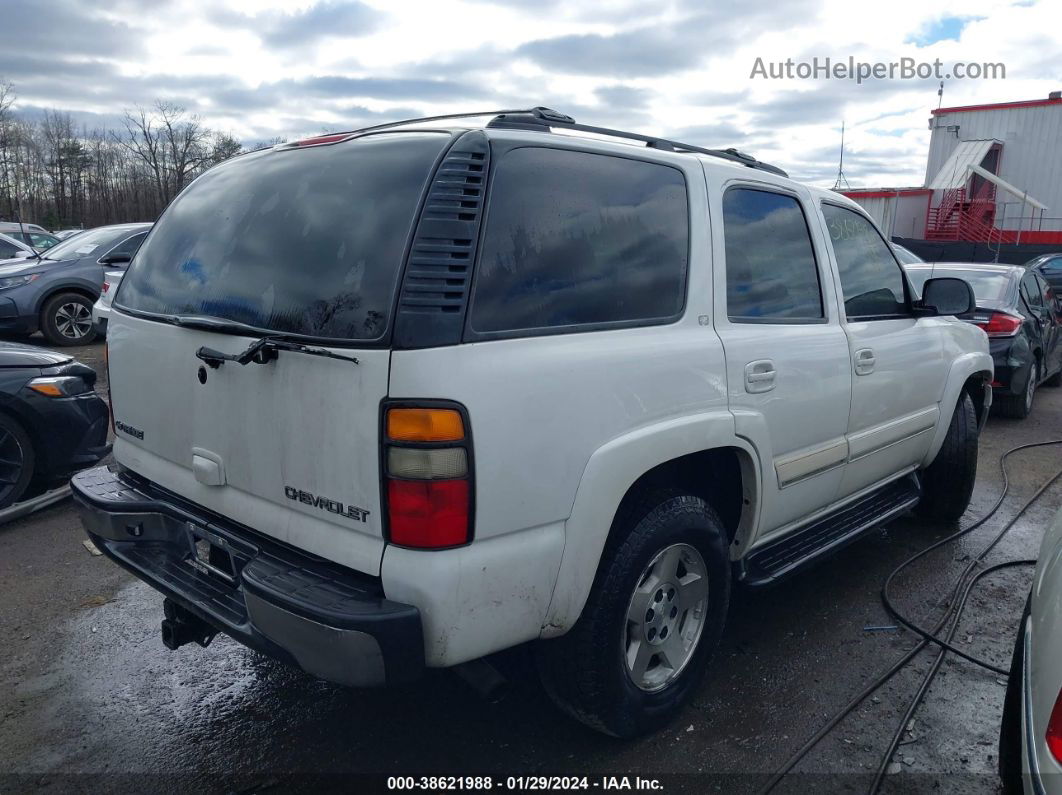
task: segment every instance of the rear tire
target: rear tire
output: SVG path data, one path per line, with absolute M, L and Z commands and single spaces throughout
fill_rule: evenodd
M 18 422 L 6 415 L 0 414 L 0 509 L 8 507 L 21 499 L 29 486 L 35 471 L 35 453 L 29 436 Z
M 976 477 L 978 445 L 978 429 L 977 418 L 972 399 L 967 393 L 963 392 L 952 416 L 944 442 L 934 461 L 921 473 L 923 496 L 915 511 L 929 520 L 944 522 L 954 522 L 962 516 L 969 504 Z
M 1033 401 L 1039 378 L 1039 361 L 1035 359 L 1030 368 L 1028 377 L 1025 387 L 1020 395 L 1014 396 L 1008 396 L 1000 398 L 997 404 L 1000 413 L 1004 416 L 1016 419 L 1025 419 L 1030 413 L 1033 405 Z
M 690 697 L 703 676 L 723 630 L 728 609 L 731 573 L 726 530 L 712 508 L 699 497 L 657 491 L 618 515 L 612 531 L 617 541 L 605 548 L 595 582 L 578 622 L 565 636 L 538 644 L 537 663 L 547 693 L 562 710 L 594 729 L 625 739 L 651 731 L 671 719 Z
M 96 337 L 96 332 L 92 325 L 92 300 L 79 293 L 68 292 L 55 295 L 46 301 L 41 311 L 40 326 L 42 334 L 51 344 L 64 347 L 91 343 Z

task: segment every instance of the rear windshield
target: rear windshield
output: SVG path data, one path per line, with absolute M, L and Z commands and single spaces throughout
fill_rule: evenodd
M 1004 273 L 968 270 L 944 269 L 912 269 L 907 272 L 912 286 L 920 295 L 926 281 L 932 276 L 936 278 L 947 277 L 963 279 L 970 285 L 978 302 L 999 302 L 1007 299 L 1011 284 L 1011 277 Z
M 182 193 L 165 212 L 138 253 L 114 302 L 120 307 L 153 314 L 212 317 L 247 324 L 263 330 L 332 339 L 374 340 L 384 336 L 410 230 L 424 186 L 437 157 L 450 139 L 447 133 L 387 133 L 326 146 L 270 151 L 238 159 L 207 172 Z

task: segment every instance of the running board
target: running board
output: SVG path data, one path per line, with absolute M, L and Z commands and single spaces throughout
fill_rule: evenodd
M 878 527 L 915 506 L 921 497 L 921 488 L 916 475 L 912 473 L 878 489 L 857 501 L 847 505 L 803 527 L 787 533 L 781 538 L 752 551 L 742 563 L 740 577 L 741 581 L 750 586 L 768 585 L 848 544 L 864 533 Z

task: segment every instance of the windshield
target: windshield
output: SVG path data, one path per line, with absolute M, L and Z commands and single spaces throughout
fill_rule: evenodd
M 74 237 L 56 244 L 43 255 L 44 260 L 55 260 L 74 259 L 93 254 L 101 257 L 108 249 L 133 231 L 128 228 L 101 227 L 101 228 L 86 231 Z
M 244 323 L 260 330 L 334 339 L 378 340 L 385 333 L 408 239 L 421 195 L 435 161 L 450 138 L 448 134 L 425 132 L 375 135 L 327 146 L 265 151 L 218 166 L 200 177 L 171 204 L 144 243 L 123 281 L 115 304 L 126 309 L 167 316 L 204 316 Z
M 939 278 L 947 277 L 963 279 L 970 285 L 974 292 L 977 302 L 998 302 L 1006 300 L 1011 284 L 1011 277 L 1006 273 L 970 270 L 919 268 L 908 270 L 909 281 L 920 296 L 924 285 L 930 277 Z

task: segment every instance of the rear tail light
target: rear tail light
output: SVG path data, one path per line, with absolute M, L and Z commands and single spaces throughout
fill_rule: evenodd
M 399 545 L 419 549 L 440 549 L 462 545 L 471 541 L 473 494 L 470 435 L 464 410 L 451 405 L 392 405 L 384 405 L 383 427 L 385 496 L 389 542 Z
M 1050 752 L 1057 762 L 1062 763 L 1062 691 L 1060 691 L 1052 709 L 1046 732 L 1046 743 Z
M 110 289 L 111 285 L 109 281 L 104 281 L 104 282 L 101 289 L 103 293 L 108 293 Z
M 987 316 L 979 315 L 975 320 L 976 325 L 983 329 L 989 337 L 1008 337 L 1015 336 L 1021 328 L 1024 321 L 1022 317 L 1000 312 L 994 312 Z

